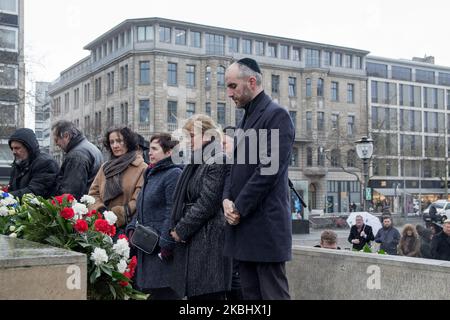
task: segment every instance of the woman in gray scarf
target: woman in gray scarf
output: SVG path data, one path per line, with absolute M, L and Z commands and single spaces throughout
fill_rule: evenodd
M 136 201 L 143 184 L 143 174 L 147 167 L 142 156 L 137 151 L 137 147 L 138 143 L 137 136 L 132 130 L 127 127 L 119 127 L 108 130 L 103 141 L 105 148 L 110 152 L 111 160 L 103 164 L 98 173 L 89 191 L 89 195 L 94 197 L 96 201 L 89 209 L 94 209 L 101 212 L 106 211 L 112 211 L 118 218 L 116 224 L 118 228 L 124 228 L 136 211 Z

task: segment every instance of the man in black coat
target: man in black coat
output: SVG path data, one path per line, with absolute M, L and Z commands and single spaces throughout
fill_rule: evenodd
M 60 120 L 52 126 L 53 136 L 55 142 L 65 153 L 65 157 L 57 178 L 57 182 L 56 195 L 71 194 L 78 200 L 84 195 L 87 195 L 90 187 L 103 161 L 103 155 L 99 149 L 85 138 L 83 134 L 77 129 L 72 122 Z
M 54 195 L 56 176 L 59 170 L 57 162 L 48 154 L 40 152 L 39 145 L 33 130 L 25 128 L 20 128 L 13 133 L 9 139 L 9 144 L 14 156 L 13 169 L 10 177 L 9 186 L 9 193 L 17 197 L 21 198 L 24 194 L 31 193 L 37 196 L 41 196 L 45 198 L 49 198 Z
M 450 261 L 450 219 L 446 219 L 444 223 L 442 232 L 433 237 L 431 247 L 431 251 L 433 259 L 444 260 Z
M 237 107 L 245 109 L 245 116 L 238 126 L 238 130 L 235 136 L 234 161 L 227 175 L 223 197 L 224 214 L 228 223 L 225 247 L 225 254 L 239 261 L 242 290 L 244 299 L 249 300 L 290 299 L 285 263 L 291 259 L 292 251 L 292 227 L 288 185 L 288 167 L 295 135 L 293 123 L 287 111 L 271 100 L 262 87 L 262 76 L 258 64 L 253 59 L 245 58 L 231 65 L 226 72 L 227 95 L 236 103 Z M 266 135 L 267 139 L 262 138 Z
M 348 241 L 352 244 L 352 248 L 359 251 L 363 249 L 366 244 L 370 245 L 370 242 L 374 240 L 374 235 L 371 226 L 365 224 L 362 216 L 358 214 L 355 218 L 355 225 L 352 226 L 349 234 Z

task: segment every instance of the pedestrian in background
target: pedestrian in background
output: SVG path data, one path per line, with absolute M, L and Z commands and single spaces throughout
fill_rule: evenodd
M 137 153 L 138 145 L 137 136 L 129 127 L 117 127 L 109 130 L 105 133 L 103 144 L 110 154 L 110 160 L 103 164 L 98 173 L 89 191 L 89 195 L 94 197 L 96 201 L 89 209 L 102 212 L 106 210 L 111 211 L 117 216 L 117 226 L 123 233 L 127 223 L 129 223 L 136 211 L 136 200 L 142 187 L 144 181 L 143 174 L 147 167 L 141 155 Z
M 415 228 L 412 224 L 405 225 L 399 242 L 398 249 L 398 254 L 402 256 L 415 257 L 421 257 L 420 245 L 420 241 L 419 236 Z
M 450 261 L 450 219 L 448 219 L 444 222 L 442 231 L 432 238 L 432 243 L 431 247 L 432 255 L 433 259 L 444 260 Z
M 384 250 L 387 254 L 392 255 L 397 255 L 397 247 L 399 243 L 401 237 L 399 232 L 393 225 L 392 218 L 389 216 L 383 216 L 383 226 L 377 233 L 375 237 L 375 242 L 380 244 L 380 250 Z
M 103 161 L 103 157 L 101 151 L 94 145 L 87 140 L 82 133 L 78 130 L 74 124 L 68 121 L 61 120 L 57 122 L 52 126 L 53 136 L 56 145 L 60 147 L 65 153 L 62 165 L 57 177 L 56 195 L 71 194 L 78 200 L 84 195 L 88 194 L 89 189 Z
M 420 238 L 421 248 L 420 246 L 421 257 L 424 258 L 430 259 L 432 258 L 431 251 L 431 243 L 432 235 L 430 230 L 425 228 L 421 225 L 417 225 L 416 228 L 418 234 Z

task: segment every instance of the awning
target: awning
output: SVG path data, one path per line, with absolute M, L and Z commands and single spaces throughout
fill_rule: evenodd
M 443 194 L 445 193 L 445 189 L 437 188 L 421 188 L 423 189 L 415 188 L 408 188 L 404 189 L 402 188 L 398 188 L 397 191 L 393 188 L 374 188 L 373 190 L 376 192 L 385 196 L 400 196 L 404 194 L 405 191 L 407 195 L 415 194 L 416 195 L 420 194 L 424 195 L 431 194 Z

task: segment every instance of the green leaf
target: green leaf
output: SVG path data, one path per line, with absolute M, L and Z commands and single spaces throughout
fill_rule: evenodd
M 111 293 L 112 293 L 114 300 L 118 299 L 117 298 L 117 294 L 116 291 L 114 287 L 111 283 L 108 283 L 109 288 Z
M 385 250 L 381 249 L 378 251 L 378 254 L 385 255 L 386 255 L 386 254 Z
M 370 247 L 366 244 L 365 245 L 363 248 L 363 252 L 368 253 L 372 253 L 372 251 Z
M 123 275 L 123 274 L 116 271 L 113 271 L 112 273 L 112 277 L 117 280 L 119 281 L 130 282 L 130 279 L 129 279 Z
M 100 268 L 102 272 L 103 270 L 103 272 L 111 277 L 112 277 L 112 275 L 113 269 L 109 266 L 105 265 L 101 265 Z

